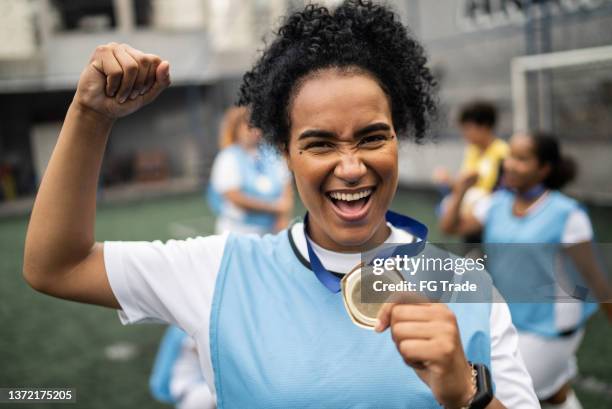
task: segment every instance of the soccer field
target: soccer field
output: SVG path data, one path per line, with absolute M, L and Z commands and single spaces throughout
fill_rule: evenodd
M 158 343 L 165 327 L 154 325 L 122 326 L 114 311 L 55 299 L 36 293 L 27 286 L 21 276 L 22 257 L 27 217 L 0 220 L 0 387 L 76 387 L 77 404 L 36 404 L 29 407 L 44 408 L 159 408 L 168 407 L 154 401 L 148 393 L 148 378 Z M 122 205 L 104 206 L 98 210 L 96 240 L 139 240 L 166 239 L 197 234 L 211 234 L 213 227 L 213 218 L 199 194 Z M 605 320 L 599 312 L 590 322 L 578 356 L 581 380 L 576 388 L 585 409 L 602 409 L 612 407 L 612 339 L 612 328 Z M 444 239 L 435 229 L 435 196 L 427 193 L 402 191 L 397 195 L 393 208 L 423 221 L 432 228 L 430 240 L 435 241 Z M 599 242 L 612 242 L 612 209 L 592 208 L 590 212 Z M 302 207 L 298 206 L 294 214 L 301 215 Z

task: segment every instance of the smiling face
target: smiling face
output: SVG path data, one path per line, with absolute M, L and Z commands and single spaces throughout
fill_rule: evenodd
M 540 164 L 535 153 L 535 148 L 531 137 L 521 134 L 517 134 L 512 137 L 510 141 L 510 152 L 503 165 L 504 169 L 504 174 L 503 176 L 505 185 L 513 189 L 520 191 L 526 191 L 538 184 L 543 182 L 550 172 L 550 165 L 546 164 Z
M 290 138 L 286 153 L 288 165 L 293 172 L 300 196 L 309 213 L 309 235 L 318 244 L 333 251 L 354 252 L 369 249 L 383 242 L 388 237 L 389 231 L 384 217 L 396 191 L 398 179 L 398 144 L 392 121 L 390 104 L 386 95 L 376 81 L 370 75 L 354 73 L 342 73 L 335 69 L 326 69 L 304 81 L 292 99 L 290 110 Z

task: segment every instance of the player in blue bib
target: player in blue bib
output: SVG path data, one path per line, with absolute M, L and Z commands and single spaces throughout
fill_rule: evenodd
M 206 198 L 211 208 L 217 217 L 215 232 L 251 233 L 262 234 L 277 232 L 287 227 L 293 200 L 293 195 L 289 174 L 283 161 L 273 150 L 261 143 L 261 132 L 248 126 L 248 110 L 243 107 L 232 107 L 227 110 L 222 121 L 219 138 L 220 150 L 213 164 L 210 182 L 207 189 Z M 150 389 L 154 397 L 160 401 L 175 404 L 178 409 L 199 409 L 214 406 L 214 401 L 200 370 L 194 341 L 178 328 L 172 326 L 166 331 L 159 348 L 150 378 Z
M 519 345 L 543 407 L 574 409 L 581 407 L 568 382 L 577 374 L 575 353 L 581 341 L 587 319 L 596 311 L 597 305 L 593 300 L 610 301 L 610 293 L 604 274 L 597 268 L 591 247 L 593 231 L 587 214 L 577 202 L 558 191 L 575 176 L 575 167 L 570 159 L 562 156 L 557 140 L 546 134 L 516 134 L 510 141 L 510 156 L 504 162 L 504 189 L 477 203 L 472 215 L 460 215 L 459 202 L 475 179 L 465 176 L 457 186 L 441 224 L 447 233 L 470 233 L 482 231 L 488 260 L 487 267 L 497 287 L 509 303 L 513 322 L 519 331 Z M 603 301 L 600 305 L 612 322 L 612 304 Z M 573 265 L 580 266 L 583 277 L 578 273 L 572 276 Z
M 345 309 L 338 282 L 361 262 L 361 253 L 391 242 L 416 247 L 426 239 L 424 225 L 388 211 L 398 185 L 399 138 L 423 139 L 435 110 L 434 81 L 422 48 L 389 8 L 366 1 L 346 1 L 334 10 L 312 4 L 289 15 L 251 70 L 244 75 L 239 104 L 249 107 L 251 124 L 263 131 L 264 138 L 284 156 L 309 217 L 278 234 L 264 236 L 228 234 L 162 242 L 94 242 L 95 187 L 104 145 L 114 121 L 153 100 L 169 83 L 169 64 L 126 45 L 110 44 L 98 48 L 83 73 L 33 211 L 27 239 L 24 272 L 27 281 L 37 290 L 56 296 L 116 308 L 124 324 L 160 321 L 177 325 L 196 341 L 202 371 L 219 408 L 535 408 L 539 405 L 517 347 L 517 335 L 505 303 L 455 302 L 386 303 L 380 308 L 370 330 L 355 325 Z
M 282 158 L 267 145 L 261 143 L 261 131 L 248 126 L 248 110 L 243 107 L 231 107 L 227 112 L 224 118 L 220 135 L 220 151 L 213 163 L 210 180 L 207 190 L 207 201 L 217 217 L 215 233 L 227 232 L 265 234 L 279 231 L 287 227 L 293 202 L 290 175 Z

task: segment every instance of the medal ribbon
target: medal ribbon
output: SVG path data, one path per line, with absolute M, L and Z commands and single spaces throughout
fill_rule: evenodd
M 400 245 L 387 248 L 378 253 L 369 260 L 377 258 L 390 258 L 397 254 L 405 255 L 411 257 L 420 253 L 426 245 L 426 240 L 428 232 L 428 228 L 423 224 L 416 220 L 404 215 L 388 210 L 385 216 L 386 221 L 390 223 L 395 227 L 408 232 L 419 240 L 415 242 Z M 312 248 L 307 234 L 308 212 L 304 217 L 304 230 L 309 258 L 312 270 L 319 281 L 330 291 L 334 293 L 340 292 L 341 287 L 340 283 L 341 279 L 326 269 Z

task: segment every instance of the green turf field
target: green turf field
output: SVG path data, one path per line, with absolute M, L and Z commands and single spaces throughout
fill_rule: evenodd
M 149 395 L 147 384 L 152 362 L 163 327 L 152 325 L 122 327 L 114 311 L 54 299 L 34 292 L 22 280 L 21 271 L 23 247 L 27 217 L 0 220 L 0 387 L 76 387 L 78 404 L 47 404 L 29 405 L 38 408 L 162 408 L 167 406 L 155 402 Z M 101 207 L 98 212 L 97 240 L 145 240 L 181 237 L 191 234 L 206 234 L 212 232 L 212 218 L 199 194 L 145 202 Z M 599 313 L 590 323 L 579 354 L 580 375 L 600 381 L 599 389 L 612 384 L 612 330 Z M 435 197 L 427 193 L 401 192 L 396 199 L 393 208 L 416 217 L 431 226 L 435 226 L 433 209 Z M 596 387 L 577 389 L 585 409 L 602 409 L 612 407 L 610 391 L 597 391 Z M 612 243 L 612 209 L 591 209 L 598 241 Z M 430 236 L 432 241 L 444 239 L 434 228 Z M 118 356 L 110 360 L 109 354 Z M 302 211 L 298 206 L 296 216 Z

